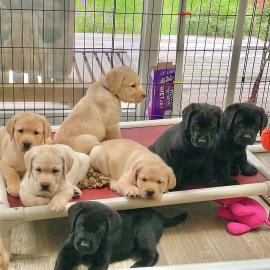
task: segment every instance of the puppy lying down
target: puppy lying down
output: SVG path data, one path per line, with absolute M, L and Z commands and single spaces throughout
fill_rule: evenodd
M 159 156 L 153 153 L 144 146 L 134 141 L 127 139 L 115 139 L 113 140 L 105 141 L 94 147 L 90 155 L 90 166 L 110 178 L 110 188 L 115 191 L 127 197 L 139 197 L 158 200 L 161 199 L 163 193 L 175 187 L 176 181 L 173 171 Z
M 80 194 L 82 193 L 76 186 L 80 180 L 84 179 L 89 167 L 89 158 L 87 155 L 73 151 L 69 146 L 57 144 L 55 145 L 43 145 L 34 147 L 26 153 L 24 158 L 27 171 L 22 181 L 19 193 L 22 203 L 26 206 L 35 206 L 49 204 L 49 207 L 54 211 L 63 211 L 67 202 L 73 197 L 74 191 Z
M 80 202 L 71 206 L 69 210 L 69 216 L 71 223 L 71 232 L 64 244 L 58 255 L 56 263 L 55 270 L 72 270 L 76 266 L 80 264 L 84 264 L 92 270 L 105 270 L 111 262 L 123 260 L 136 255 L 140 258 L 132 267 L 142 267 L 151 266 L 157 263 L 159 257 L 156 246 L 160 239 L 164 228 L 175 226 L 186 219 L 187 214 L 183 213 L 172 218 L 165 218 L 151 208 L 147 208 L 134 210 L 128 210 L 116 212 L 101 203 L 95 202 Z

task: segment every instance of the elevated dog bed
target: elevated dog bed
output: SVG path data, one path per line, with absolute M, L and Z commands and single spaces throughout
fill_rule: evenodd
M 268 181 L 270 178 L 270 174 L 265 167 L 251 152 L 263 151 L 260 146 L 254 146 L 247 150 L 249 162 L 256 166 L 259 171 L 257 175 L 250 177 L 239 176 L 237 179 L 241 185 L 235 186 L 229 186 L 209 188 L 199 188 L 182 191 L 178 191 L 166 193 L 161 201 L 156 201 L 140 199 L 127 199 L 112 191 L 107 187 L 99 189 L 87 189 L 83 190 L 82 195 L 79 199 L 73 199 L 66 207 L 65 211 L 60 213 L 55 213 L 50 210 L 48 206 L 23 207 L 20 200 L 7 195 L 4 178 L 0 175 L 0 235 L 5 245 L 9 250 L 9 244 L 10 234 L 12 227 L 16 226 L 26 221 L 29 221 L 67 216 L 67 210 L 71 204 L 78 201 L 97 200 L 116 210 L 177 204 L 183 203 L 214 200 L 224 198 L 255 195 L 265 195 L 269 194 L 270 186 Z M 164 120 L 143 121 L 133 122 L 121 123 L 121 127 L 122 137 L 132 139 L 147 146 L 153 142 L 167 129 L 171 126 L 180 121 L 180 119 L 166 119 Z M 54 131 L 58 128 L 55 126 Z

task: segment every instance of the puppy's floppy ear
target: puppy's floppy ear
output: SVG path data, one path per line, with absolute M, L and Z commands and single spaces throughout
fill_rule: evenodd
M 224 128 L 227 130 L 229 130 L 231 127 L 233 123 L 235 117 L 238 111 L 239 105 L 238 103 L 234 104 L 233 104 L 227 107 L 224 112 Z
M 112 244 L 113 235 L 121 228 L 122 223 L 122 219 L 121 217 L 116 211 L 112 210 L 109 212 L 111 212 L 109 216 L 106 217 L 106 225 L 107 229 L 106 238 L 104 239 L 105 247 L 110 247 Z
M 71 233 L 74 232 L 75 227 L 76 225 L 76 223 L 78 216 L 86 209 L 84 208 L 82 203 L 76 203 L 74 204 L 69 208 L 68 213 L 70 221 L 71 227 Z
M 108 263 L 111 259 L 113 244 L 114 235 L 121 229 L 122 219 L 119 214 L 115 211 L 111 209 L 104 212 L 103 212 L 105 216 L 104 216 L 106 224 L 106 232 L 101 242 L 100 252 L 102 252 L 99 254 L 104 254 L 105 257 L 108 261 Z
M 134 166 L 132 170 L 132 183 L 133 185 L 137 185 L 137 180 L 139 171 L 141 170 L 143 165 L 143 161 L 138 161 Z
M 268 118 L 265 112 L 265 110 L 259 107 L 258 106 L 261 117 L 260 130 L 260 136 L 264 128 L 266 128 L 268 122 Z
M 116 211 L 112 210 L 111 215 L 106 218 L 107 228 L 108 228 L 108 232 L 112 234 L 116 233 L 119 229 L 122 223 L 122 220 L 120 216 Z
M 6 125 L 6 129 L 11 138 L 12 141 L 14 137 L 14 127 L 16 122 L 20 116 L 20 114 L 17 114 L 15 115 L 8 120 Z
M 222 112 L 221 108 L 217 107 L 213 110 L 215 111 L 215 115 L 217 116 L 217 131 L 218 133 L 221 129 L 223 125 L 224 117 L 223 110 Z
M 51 133 L 51 126 L 46 117 L 39 115 L 37 115 L 38 119 L 42 122 L 43 126 L 43 134 L 44 144 L 46 140 L 46 139 L 50 137 Z
M 73 163 L 73 158 L 71 154 L 66 150 L 62 150 L 63 152 L 62 156 L 63 162 L 63 167 L 64 165 L 63 172 L 64 170 L 65 175 L 71 170 Z
M 122 70 L 118 68 L 115 68 L 111 70 L 105 75 L 105 77 L 108 87 L 113 95 L 116 95 L 117 93 L 120 89 L 122 85 L 122 83 L 124 79 L 124 74 Z
M 168 167 L 169 179 L 168 178 L 167 190 L 169 190 L 173 189 L 176 185 L 176 178 L 174 173 L 172 169 L 173 168 Z
M 184 108 L 182 112 L 182 117 L 183 121 L 182 119 L 184 125 L 184 129 L 185 131 L 187 130 L 191 119 L 193 114 L 197 113 L 198 110 L 200 105 L 196 103 L 191 103 L 191 104 Z
M 24 154 L 24 158 L 25 166 L 28 172 L 29 172 L 29 177 L 32 172 L 32 162 L 34 158 L 35 154 L 36 150 L 35 152 L 35 147 L 32 147 L 31 149 Z

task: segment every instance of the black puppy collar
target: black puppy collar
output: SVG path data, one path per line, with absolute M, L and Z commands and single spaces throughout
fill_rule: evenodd
M 112 93 L 108 87 L 102 83 L 100 81 L 100 85 L 108 91 L 113 95 L 119 99 L 121 98 L 117 95 L 116 94 L 112 94 Z
M 110 90 L 107 86 L 102 83 L 100 83 L 102 87 L 106 89 L 106 90 L 110 92 Z

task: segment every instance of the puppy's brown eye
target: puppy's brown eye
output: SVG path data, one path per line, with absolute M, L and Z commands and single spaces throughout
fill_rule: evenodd
M 132 84 L 131 87 L 135 88 L 136 86 L 136 84 Z
M 55 174 L 59 172 L 59 170 L 57 169 L 53 169 L 52 173 L 53 172 Z
M 34 131 L 34 135 L 39 135 L 39 132 L 38 131 Z
M 36 168 L 36 171 L 40 173 L 41 172 L 41 168 Z
M 159 179 L 157 182 L 158 184 L 162 184 L 162 183 Z
M 19 129 L 18 131 L 19 133 L 23 133 L 23 129 Z
M 142 178 L 142 181 L 145 182 L 148 180 L 146 178 Z

